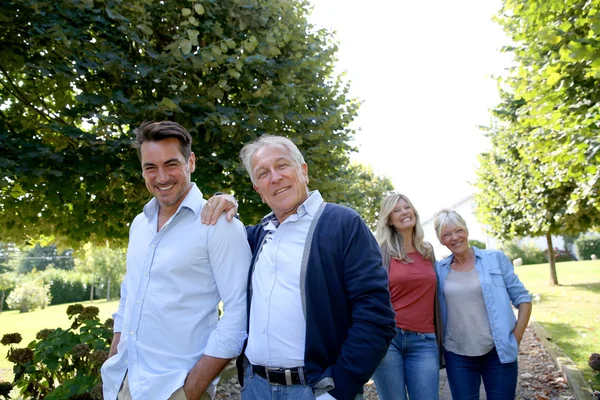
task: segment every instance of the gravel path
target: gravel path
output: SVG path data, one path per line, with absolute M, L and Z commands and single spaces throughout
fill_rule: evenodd
M 575 400 L 556 365 L 549 354 L 544 348 L 532 329 L 528 328 L 521 343 L 519 357 L 519 379 L 516 400 Z M 217 399 L 225 399 L 236 400 L 240 399 L 239 391 L 241 387 L 235 377 L 227 382 L 220 384 L 217 391 Z M 375 385 L 371 381 L 365 385 L 365 400 L 378 400 Z

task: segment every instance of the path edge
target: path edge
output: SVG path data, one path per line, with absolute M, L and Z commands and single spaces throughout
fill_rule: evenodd
M 528 325 L 532 327 L 535 333 L 560 369 L 562 374 L 570 388 L 576 400 L 596 400 L 591 388 L 580 371 L 575 363 L 552 341 L 552 336 L 538 322 L 531 320 Z

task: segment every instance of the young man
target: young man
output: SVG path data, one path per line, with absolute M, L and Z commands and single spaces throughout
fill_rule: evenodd
M 230 360 L 240 354 L 246 335 L 246 278 L 251 257 L 243 225 L 237 221 L 229 223 L 223 218 L 211 227 L 201 224 L 200 213 L 207 203 L 190 177 L 195 168 L 195 158 L 191 148 L 192 138 L 184 128 L 172 121 L 143 123 L 136 131 L 136 142 L 146 187 L 153 197 L 131 224 L 127 257 L 127 271 L 121 290 L 119 309 L 114 315 L 114 337 L 109 357 L 101 369 L 105 399 L 211 399 L 216 391 L 212 382 Z M 223 301 L 223 317 L 218 319 L 218 303 Z

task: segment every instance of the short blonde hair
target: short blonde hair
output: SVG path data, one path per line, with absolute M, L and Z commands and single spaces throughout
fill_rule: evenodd
M 403 246 L 404 240 L 401 234 L 396 231 L 393 225 L 390 224 L 390 215 L 397 205 L 400 200 L 404 200 L 411 208 L 415 215 L 415 225 L 413 229 L 412 236 L 413 244 L 418 252 L 426 259 L 431 259 L 433 256 L 433 248 L 428 242 L 424 241 L 424 234 L 419 215 L 412 203 L 404 194 L 391 194 L 382 199 L 379 215 L 379 219 L 375 234 L 380 247 L 387 249 L 392 258 L 410 263 L 414 262 L 407 255 Z
M 434 214 L 434 226 L 436 234 L 441 243 L 441 236 L 443 231 L 449 226 L 453 226 L 464 229 L 468 233 L 468 229 L 465 221 L 456 211 L 449 209 L 443 209 Z

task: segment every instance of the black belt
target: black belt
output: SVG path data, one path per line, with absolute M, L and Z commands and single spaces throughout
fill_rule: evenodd
M 302 367 L 290 368 L 286 369 L 282 368 L 275 368 L 252 365 L 252 372 L 264 378 L 272 385 L 283 385 L 306 384 L 303 368 Z

